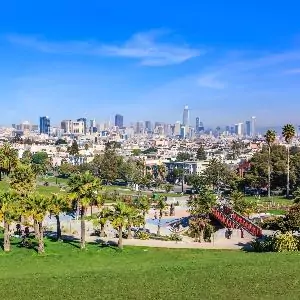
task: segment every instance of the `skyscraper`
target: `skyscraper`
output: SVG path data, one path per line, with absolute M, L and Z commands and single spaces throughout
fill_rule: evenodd
M 242 136 L 243 134 L 243 123 L 238 123 L 236 124 L 235 125 L 235 134 L 238 136 Z
M 189 126 L 189 109 L 187 105 L 184 107 L 183 114 L 183 121 L 182 125 L 185 126 Z
M 84 134 L 86 134 L 88 129 L 87 124 L 87 119 L 85 118 L 79 118 L 78 117 L 77 122 L 83 122 L 84 124 Z
M 44 117 L 40 117 L 40 134 L 49 134 L 50 132 L 50 120 L 48 116 L 42 116 Z
M 198 117 L 196 117 L 196 125 L 195 129 L 196 133 L 199 133 L 200 122 L 200 118 Z
M 254 137 L 256 136 L 256 117 L 254 116 L 252 116 L 251 125 L 251 136 Z
M 245 124 L 246 125 L 245 128 L 245 133 L 247 137 L 250 137 L 251 135 L 251 121 L 246 121 Z
M 147 132 L 151 132 L 152 130 L 152 126 L 151 121 L 145 121 L 145 128 Z
M 119 114 L 116 114 L 115 117 L 115 126 L 120 127 L 118 128 L 123 128 L 123 116 Z

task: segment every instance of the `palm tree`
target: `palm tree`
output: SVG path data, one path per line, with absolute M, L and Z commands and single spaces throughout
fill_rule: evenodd
M 9 252 L 11 248 L 10 241 L 10 226 L 13 221 L 17 220 L 18 214 L 18 209 L 16 201 L 17 197 L 17 196 L 14 192 L 10 191 L 4 191 L 6 192 L 1 191 L 0 194 L 0 221 L 3 221 L 4 225 L 4 239 L 3 248 L 5 252 Z
M 117 203 L 113 205 L 113 210 L 111 211 L 111 215 L 110 219 L 113 227 L 117 229 L 118 231 L 118 245 L 119 249 L 123 249 L 123 229 L 127 227 L 128 226 L 130 217 L 129 216 L 132 212 L 132 208 L 125 203 L 120 201 L 117 202 Z
M 71 196 L 72 199 L 75 200 L 77 208 L 80 208 L 81 230 L 81 249 L 85 249 L 86 245 L 85 237 L 86 235 L 86 228 L 85 223 L 86 213 L 87 207 L 94 203 L 98 203 L 100 197 L 102 198 L 99 192 L 100 188 L 101 188 L 99 179 L 93 176 L 91 172 L 88 171 L 82 174 L 76 174 L 71 177 L 68 183 L 70 188 Z
M 295 127 L 291 124 L 286 124 L 282 129 L 282 134 L 287 144 L 287 182 L 286 195 L 287 199 L 289 197 L 290 189 L 290 149 L 290 145 L 295 135 Z
M 273 130 L 268 130 L 265 135 L 265 140 L 268 146 L 268 198 L 272 197 L 271 196 L 271 148 L 274 143 L 274 142 L 276 138 L 276 132 Z
M 151 205 L 151 203 L 150 199 L 146 196 L 142 196 L 136 199 L 135 207 L 141 211 L 142 212 L 143 220 L 143 227 L 145 230 L 146 220 L 146 215 L 150 209 Z
M 27 198 L 25 202 L 26 202 L 25 210 L 30 214 L 34 221 L 36 233 L 36 237 L 38 240 L 38 253 L 40 254 L 44 253 L 45 249 L 44 244 L 44 234 L 43 221 L 48 212 L 50 211 L 51 207 L 51 202 L 49 197 L 36 193 L 34 193 Z
M 6 175 L 8 176 L 11 172 L 17 165 L 18 161 L 18 155 L 17 150 L 16 150 L 10 146 L 12 145 L 6 143 L 1 147 L 0 148 L 0 173 L 2 172 Z M 0 175 L 0 181 L 1 179 L 1 173 Z
M 167 205 L 165 200 L 164 197 L 159 197 L 158 201 L 156 205 L 156 207 L 159 211 L 159 219 L 158 223 L 157 236 L 160 236 L 161 223 L 162 215 L 163 217 L 163 212 Z
M 70 198 L 64 195 L 60 195 L 56 193 L 52 193 L 50 200 L 50 210 L 49 212 L 55 216 L 57 225 L 57 231 L 56 229 L 57 234 L 56 239 L 57 237 L 57 241 L 61 240 L 62 235 L 61 233 L 60 214 L 61 212 L 65 212 L 70 210 L 71 208 L 71 203 Z
M 99 214 L 99 218 L 97 223 L 100 224 L 100 237 L 104 237 L 105 235 L 105 225 L 110 219 L 111 214 L 111 210 L 109 208 L 105 207 L 106 208 L 103 208 Z

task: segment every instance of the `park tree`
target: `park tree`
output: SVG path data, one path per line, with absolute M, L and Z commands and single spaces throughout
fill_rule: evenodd
M 161 221 L 163 216 L 163 212 L 165 209 L 167 205 L 164 197 L 160 196 L 156 204 L 156 208 L 159 212 L 159 216 L 157 232 L 157 236 L 160 236 L 161 234 Z
M 52 193 L 50 198 L 49 199 L 49 210 L 50 214 L 55 216 L 56 222 L 56 237 L 57 241 L 60 241 L 62 237 L 61 229 L 60 214 L 61 213 L 70 211 L 72 206 L 70 198 L 66 195 L 61 195 L 57 193 Z
M 290 192 L 290 145 L 292 141 L 295 136 L 295 127 L 291 124 L 286 124 L 282 129 L 282 134 L 287 144 L 287 177 L 286 192 L 286 196 L 288 199 Z
M 9 176 L 10 174 L 17 165 L 18 163 L 18 152 L 8 143 L 4 143 L 0 148 L 0 181 L 2 178 L 2 174 Z
M 44 175 L 50 167 L 50 160 L 47 153 L 42 151 L 36 153 L 34 153 L 31 160 L 32 168 L 36 174 Z
M 191 160 L 192 157 L 190 153 L 186 152 L 180 152 L 177 154 L 176 161 L 187 161 Z
M 206 169 L 204 170 L 203 175 L 207 184 L 211 185 L 214 189 L 219 187 L 222 183 L 226 183 L 229 182 L 230 178 L 232 177 L 232 173 L 229 169 L 228 166 L 217 159 L 211 159 Z
M 271 153 L 272 145 L 274 144 L 276 137 L 276 132 L 273 130 L 268 130 L 265 135 L 265 140 L 267 144 L 268 148 L 268 196 L 270 199 L 271 195 Z
M 119 201 L 115 204 L 114 204 L 110 214 L 110 218 L 112 226 L 118 230 L 118 245 L 119 249 L 123 249 L 123 229 L 128 228 L 129 223 L 130 219 L 130 214 L 132 214 L 132 209 L 129 205 L 124 202 L 120 201 Z
M 102 197 L 100 193 L 101 188 L 99 179 L 95 177 L 88 171 L 82 174 L 79 173 L 72 175 L 69 180 L 68 183 L 71 195 L 71 199 L 75 200 L 76 206 L 80 209 L 81 231 L 81 249 L 85 249 L 86 245 L 85 236 L 86 238 L 86 227 L 85 225 L 86 211 L 89 206 L 95 203 L 102 201 Z
M 10 185 L 13 190 L 20 196 L 22 197 L 26 197 L 30 194 L 34 192 L 36 187 L 36 175 L 33 171 L 30 165 L 27 165 L 19 163 L 11 174 L 10 177 Z
M 22 155 L 21 162 L 25 164 L 31 164 L 32 162 L 32 154 L 30 150 L 25 150 Z
M 48 196 L 42 195 L 38 193 L 34 193 L 25 199 L 23 210 L 24 208 L 24 213 L 27 217 L 31 216 L 34 221 L 34 223 L 35 235 L 38 241 L 38 253 L 42 255 L 45 251 L 44 240 L 44 231 L 43 222 L 47 214 L 50 210 L 51 209 L 50 204 L 50 200 Z
M 247 217 L 249 217 L 251 213 L 255 212 L 256 208 L 256 204 L 255 202 L 251 202 L 246 200 L 243 194 L 237 191 L 231 192 L 230 199 L 233 209 L 234 210 L 239 213 Z
M 202 145 L 198 148 L 197 152 L 196 157 L 198 161 L 203 161 L 207 159 L 207 156 L 203 146 Z
M 107 182 L 112 182 L 116 180 L 118 178 L 119 174 L 119 170 L 123 161 L 121 157 L 116 153 L 116 144 L 109 144 L 111 143 L 107 144 L 105 149 L 104 154 L 99 155 L 95 155 L 94 159 L 93 160 L 92 165 L 95 170 L 96 173 L 99 177 Z
M 151 201 L 149 197 L 145 195 L 142 196 L 138 197 L 137 197 L 134 202 L 134 207 L 140 211 L 141 211 L 143 218 L 144 229 L 145 229 L 146 219 L 146 215 L 150 209 L 151 207 Z
M 285 219 L 288 229 L 292 231 L 299 231 L 300 229 L 300 203 L 295 203 L 297 204 L 292 205 L 289 210 L 286 216 L 286 219 Z
M 69 155 L 74 156 L 78 156 L 79 154 L 79 147 L 77 141 L 74 139 L 70 147 L 68 147 L 68 150 L 67 148 Z
M 16 193 L 12 191 L 0 191 L 0 222 L 3 222 L 4 228 L 4 233 L 3 250 L 8 253 L 11 249 L 10 238 L 10 227 L 12 223 L 13 222 L 17 220 L 19 216 L 18 209 L 18 197 Z

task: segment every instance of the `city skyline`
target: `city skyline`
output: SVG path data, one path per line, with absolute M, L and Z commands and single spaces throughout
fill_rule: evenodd
M 300 70 L 299 19 L 297 15 L 298 2 L 293 6 L 271 5 L 260 3 L 259 11 L 255 5 L 247 5 L 247 10 L 240 5 L 219 3 L 223 8 L 217 12 L 215 4 L 193 2 L 189 5 L 172 4 L 155 1 L 145 10 L 140 5 L 119 3 L 117 10 L 113 4 L 92 1 L 88 4 L 72 5 L 70 1 L 53 1 L 48 5 L 41 3 L 33 7 L 20 1 L 3 4 L 0 15 L 0 82 L 2 114 L 0 124 L 7 125 L 18 120 L 36 120 L 43 115 L 49 115 L 54 124 L 67 117 L 74 120 L 82 116 L 89 119 L 106 120 L 119 113 L 128 120 L 164 120 L 167 124 L 182 120 L 182 107 L 188 103 L 190 110 L 190 121 L 198 116 L 210 126 L 224 125 L 246 120 L 253 114 L 260 120 L 260 126 L 275 126 L 286 123 L 300 124 L 297 112 L 300 108 Z M 157 13 L 158 9 L 164 16 L 163 20 Z

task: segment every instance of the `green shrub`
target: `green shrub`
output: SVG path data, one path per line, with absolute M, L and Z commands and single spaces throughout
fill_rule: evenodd
M 251 242 L 251 247 L 254 252 L 270 252 L 274 251 L 274 236 L 270 236 L 263 239 L 258 238 Z
M 276 252 L 277 252 L 296 251 L 298 251 L 299 243 L 298 238 L 294 236 L 293 235 L 291 232 L 287 232 L 287 233 L 280 234 L 276 236 L 275 235 L 274 250 Z
M 137 233 L 136 236 L 138 239 L 143 240 L 148 240 L 150 239 L 150 235 L 148 233 L 140 231 L 140 232 Z
M 174 241 L 179 242 L 177 241 L 182 241 L 182 237 L 178 234 L 176 233 L 174 233 L 170 235 L 168 240 L 170 241 Z
M 209 223 L 207 224 L 206 225 L 204 229 L 203 236 L 205 242 L 211 242 L 211 238 L 214 231 L 214 227 L 210 224 Z

